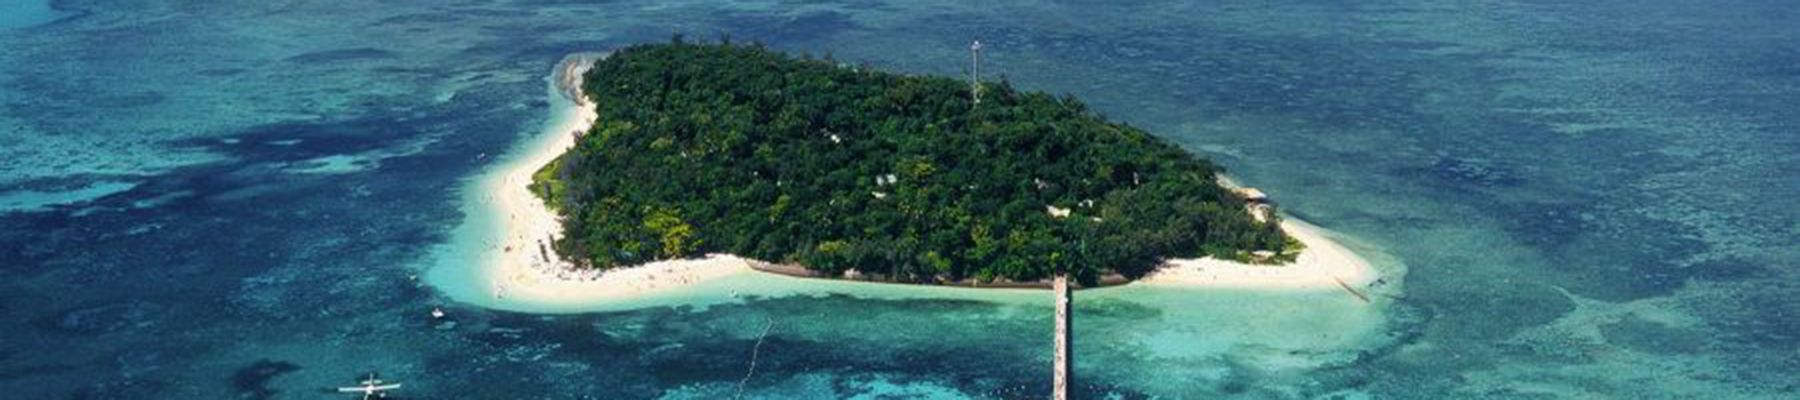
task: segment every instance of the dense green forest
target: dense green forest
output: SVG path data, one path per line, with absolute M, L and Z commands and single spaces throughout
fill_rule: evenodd
M 1151 271 L 1162 259 L 1210 255 L 1238 258 L 1257 250 L 1281 250 L 1288 242 L 1275 223 L 1257 223 L 1245 210 L 1243 199 L 1215 183 L 1216 166 L 1139 129 L 1105 120 L 1072 97 L 1017 91 L 1004 82 L 982 84 L 980 104 L 972 103 L 967 80 L 880 72 L 825 60 L 794 57 L 753 45 L 675 43 L 623 48 L 595 65 L 585 76 L 584 90 L 598 105 L 600 120 L 571 151 L 539 173 L 541 191 L 565 218 L 566 235 L 555 244 L 558 251 L 589 266 L 603 268 L 719 252 L 839 273 L 851 268 L 901 281 L 1043 279 L 1060 266 L 1088 284 L 1108 270 L 1132 277 Z M 1051 206 L 1070 211 L 1067 216 L 1051 216 Z

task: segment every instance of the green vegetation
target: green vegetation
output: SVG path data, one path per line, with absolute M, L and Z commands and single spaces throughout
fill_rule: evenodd
M 1152 270 L 1162 259 L 1217 255 L 1233 259 L 1257 250 L 1282 251 L 1289 243 L 1274 222 L 1258 224 L 1246 213 L 1243 200 L 1215 183 L 1217 167 L 1136 128 L 1103 120 L 1074 98 L 1016 91 L 1007 82 L 984 84 L 980 106 L 971 106 L 968 82 L 948 78 L 907 76 L 788 56 L 759 47 L 679 43 L 628 47 L 597 63 L 587 75 L 584 90 L 599 106 L 600 121 L 539 181 L 565 216 L 566 236 L 556 243 L 558 251 L 597 269 L 717 251 L 837 273 L 853 268 L 903 281 L 982 279 L 1037 280 L 1061 267 L 1088 284 L 1108 270 L 1135 277 Z M 1070 211 L 1067 217 L 1052 217 L 1050 206 Z
M 563 180 L 555 179 L 561 172 L 562 161 L 565 157 L 558 157 L 535 172 L 532 178 L 533 182 L 529 186 L 530 190 L 545 201 L 549 209 L 554 211 L 561 209 L 560 199 L 565 198 L 567 185 Z

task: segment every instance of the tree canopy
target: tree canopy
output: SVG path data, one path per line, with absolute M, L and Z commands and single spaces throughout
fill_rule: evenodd
M 1061 268 L 1088 284 L 1107 271 L 1135 277 L 1154 269 L 1163 259 L 1212 255 L 1236 259 L 1256 250 L 1281 251 L 1287 240 L 1273 221 L 1257 222 L 1245 211 L 1244 200 L 1216 183 L 1217 166 L 1139 129 L 1101 118 L 1073 97 L 1018 91 L 1005 82 L 983 84 L 979 106 L 970 101 L 970 82 L 943 77 L 901 75 L 787 55 L 758 46 L 679 43 L 629 46 L 598 62 L 585 76 L 584 91 L 598 106 L 599 119 L 571 151 L 538 175 L 551 203 L 564 216 L 565 236 L 555 243 L 558 252 L 590 267 L 606 268 L 721 251 L 771 262 L 794 263 L 835 275 L 851 268 L 904 281 L 980 279 L 1038 280 Z

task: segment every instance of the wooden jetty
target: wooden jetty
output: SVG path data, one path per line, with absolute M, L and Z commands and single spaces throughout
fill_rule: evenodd
M 1055 308 L 1053 394 L 1053 400 L 1064 400 L 1068 399 L 1067 390 L 1069 381 L 1070 351 L 1069 323 L 1071 295 L 1066 275 L 1058 274 L 1054 277 L 1053 290 L 1055 297 Z

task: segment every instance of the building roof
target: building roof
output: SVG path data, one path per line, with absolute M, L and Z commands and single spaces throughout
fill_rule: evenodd
M 1265 201 L 1269 198 L 1265 193 L 1255 188 L 1246 187 L 1235 190 L 1247 200 L 1254 201 Z

